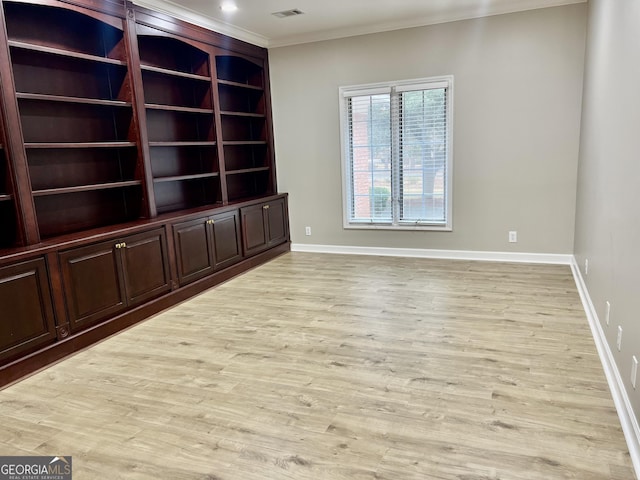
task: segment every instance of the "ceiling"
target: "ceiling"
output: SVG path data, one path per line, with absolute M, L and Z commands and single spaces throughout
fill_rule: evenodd
M 133 0 L 136 4 L 147 7 L 248 42 L 269 48 L 392 30 L 548 7 L 585 2 L 588 0 L 232 0 L 239 9 L 232 13 L 223 12 L 220 8 L 221 3 L 228 0 Z M 301 10 L 305 14 L 284 18 L 276 18 L 272 13 L 291 9 Z

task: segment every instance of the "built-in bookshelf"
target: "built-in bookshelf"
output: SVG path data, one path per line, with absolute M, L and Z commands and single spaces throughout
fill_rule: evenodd
M 10 65 L 8 69 L 14 88 L 4 86 L 3 98 L 15 103 L 11 149 L 0 149 L 0 249 L 64 235 L 207 206 L 222 206 L 276 193 L 266 56 L 266 51 L 176 22 L 118 0 L 106 0 L 99 6 L 79 0 L 61 1 L 1 0 Z M 9 173 L 15 161 L 17 174 Z
M 287 196 L 276 192 L 266 50 L 121 0 L 0 0 L 0 318 L 0 387 L 289 250 Z
M 271 169 L 272 165 L 269 147 L 265 95 L 265 79 L 263 66 L 255 60 L 235 55 L 216 55 L 217 84 L 220 101 L 220 109 L 227 194 L 230 201 L 272 193 Z
M 44 5 L 4 2 L 4 10 L 17 100 L 39 231 L 41 239 L 139 218 L 142 194 L 140 177 L 136 174 L 137 150 L 126 51 L 124 43 L 122 22 L 112 19 L 105 21 L 74 11 Z
M 210 59 L 209 53 L 190 44 L 174 38 L 163 36 L 160 32 L 138 25 L 138 44 L 143 84 L 150 158 L 157 212 L 162 213 L 222 202 L 217 150 Z
M 0 121 L 0 248 L 10 246 L 14 244 L 16 236 L 16 230 L 14 202 L 14 198 L 12 194 L 9 171 L 9 166 L 5 155 L 5 151 L 3 143 L 4 133 L 2 125 Z

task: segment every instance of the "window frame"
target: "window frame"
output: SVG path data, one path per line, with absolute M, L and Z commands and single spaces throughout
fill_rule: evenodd
M 344 86 L 339 87 L 340 132 L 341 148 L 341 171 L 343 214 L 343 229 L 349 229 L 444 231 L 453 231 L 452 212 L 453 144 L 452 140 L 454 100 L 454 75 L 445 75 L 425 78 Z M 348 98 L 360 95 L 372 95 L 384 92 L 392 92 L 391 105 L 394 101 L 393 95 L 399 95 L 408 89 L 421 90 L 436 87 L 446 83 L 446 103 L 447 107 L 445 112 L 446 130 L 445 142 L 446 148 L 445 170 L 445 222 L 401 222 L 398 215 L 400 198 L 399 186 L 392 187 L 392 223 L 387 222 L 365 221 L 353 221 L 350 217 L 353 194 L 353 185 L 350 161 L 351 155 L 350 148 Z M 391 125 L 391 136 L 396 143 L 392 148 L 392 186 L 399 182 L 393 176 L 397 176 L 400 170 L 397 143 L 400 129 L 398 125 Z

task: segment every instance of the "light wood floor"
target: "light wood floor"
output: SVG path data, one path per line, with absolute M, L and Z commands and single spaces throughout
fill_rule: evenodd
M 290 253 L 0 392 L 0 455 L 73 455 L 74 479 L 206 479 L 210 480 L 435 479 L 475 480 L 634 479 L 629 456 L 590 332 L 568 267 Z

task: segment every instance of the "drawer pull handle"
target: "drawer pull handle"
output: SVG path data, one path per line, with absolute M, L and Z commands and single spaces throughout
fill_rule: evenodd
M 271 207 L 268 205 L 264 205 L 262 208 L 265 210 L 269 209 Z

